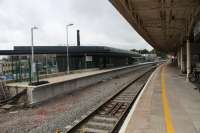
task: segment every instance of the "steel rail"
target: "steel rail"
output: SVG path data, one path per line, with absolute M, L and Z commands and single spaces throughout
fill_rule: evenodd
M 141 80 L 142 80 L 146 79 L 142 77 L 144 77 L 149 73 L 156 67 L 156 62 L 155 65 L 151 66 L 145 71 L 136 78 L 128 83 L 124 86 L 117 92 L 113 95 L 109 97 L 106 101 L 101 104 L 96 108 L 92 111 L 87 112 L 86 115 L 83 116 L 81 120 L 77 120 L 75 125 L 69 126 L 68 126 L 65 131 L 61 132 L 61 131 L 57 133 L 108 133 L 114 133 L 118 131 L 120 126 L 123 122 L 127 115 L 142 89 L 145 83 L 145 81 L 139 84 L 139 87 L 135 86 L 137 87 L 131 89 L 132 86 Z

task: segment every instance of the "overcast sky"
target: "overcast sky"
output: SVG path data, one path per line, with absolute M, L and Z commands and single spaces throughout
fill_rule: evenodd
M 108 0 L 0 0 L 0 49 L 11 49 L 15 45 L 30 45 L 30 27 L 35 25 L 40 28 L 35 31 L 35 45 L 64 45 L 66 42 L 66 34 L 65 25 L 69 23 L 73 23 L 74 27 L 70 27 L 69 32 L 70 45 L 76 45 L 76 30 L 80 28 L 81 38 L 81 45 L 101 45 L 108 46 L 125 49 L 144 49 L 142 48 L 152 49 L 134 30 L 127 22 L 109 2 Z

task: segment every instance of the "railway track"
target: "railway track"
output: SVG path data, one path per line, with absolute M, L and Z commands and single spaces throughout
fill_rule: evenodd
M 87 112 L 87 114 L 83 116 L 81 120 L 76 120 L 74 124 L 73 125 L 69 125 L 66 127 L 66 131 L 63 132 L 59 131 L 58 133 L 109 133 L 113 133 L 118 132 L 118 131 L 127 115 L 135 100 L 145 84 L 148 78 L 152 72 L 155 68 L 155 66 L 150 66 L 149 69 L 144 72 L 138 77 L 133 81 L 130 82 L 125 86 L 118 92 L 111 97 L 110 96 L 109 100 L 100 105 L 99 107 L 92 111 Z

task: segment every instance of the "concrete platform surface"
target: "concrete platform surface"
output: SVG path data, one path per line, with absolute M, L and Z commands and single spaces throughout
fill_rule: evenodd
M 173 66 L 169 64 L 165 64 L 158 68 L 154 73 L 150 81 L 146 86 L 136 106 L 131 110 L 132 114 L 130 113 L 123 126 L 120 132 L 131 133 L 200 133 L 200 93 L 196 90 L 194 85 L 186 81 L 185 76 L 181 75 L 178 69 Z
M 82 72 L 69 74 L 58 76 L 46 78 L 41 79 L 41 80 L 45 81 L 49 81 L 48 82 L 53 84 L 54 83 L 55 83 L 71 80 L 85 77 L 95 75 L 104 73 L 114 71 L 120 70 L 126 68 L 130 68 L 135 65 L 132 65 L 128 66 L 124 66 L 115 68 L 101 69 L 92 69 L 87 71 L 83 70 Z M 8 83 L 7 86 L 11 86 L 16 87 L 14 86 L 27 87 L 31 87 L 29 84 L 28 86 L 29 82 L 27 81 L 23 81 L 25 82 L 20 82 Z M 138 65 L 148 64 L 148 63 L 147 61 L 147 63 L 143 63 L 135 64 Z M 149 63 L 151 63 L 150 61 Z
M 48 83 L 53 83 L 65 81 L 74 79 L 83 77 L 92 75 L 101 73 L 113 70 L 111 69 L 106 69 L 104 70 L 96 70 L 83 72 L 71 74 L 59 76 L 47 78 L 41 79 L 42 80 L 50 82 Z M 6 85 L 11 86 L 22 86 L 27 87 L 28 85 L 29 87 L 28 82 L 16 82 L 14 83 L 9 83 Z

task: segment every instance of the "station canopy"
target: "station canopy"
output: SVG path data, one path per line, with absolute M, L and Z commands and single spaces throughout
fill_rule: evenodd
M 84 54 L 91 55 L 104 55 L 104 56 L 108 55 L 125 56 L 139 56 L 141 55 L 132 51 L 119 49 L 110 47 L 102 46 L 69 46 L 69 54 L 72 55 L 86 55 Z M 34 46 L 34 54 L 65 54 L 66 56 L 67 51 L 67 47 L 65 46 Z M 31 55 L 31 46 L 15 46 L 13 50 L 0 50 L 0 55 Z
M 185 42 L 186 38 L 192 38 L 193 34 L 193 28 L 199 17 L 200 7 L 200 0 L 110 0 L 111 2 L 117 9 L 126 19 L 131 25 L 150 45 L 159 50 L 167 52 L 171 52 L 175 51 Z

